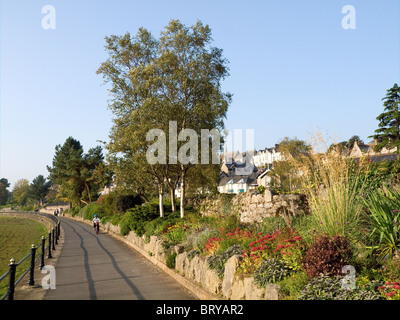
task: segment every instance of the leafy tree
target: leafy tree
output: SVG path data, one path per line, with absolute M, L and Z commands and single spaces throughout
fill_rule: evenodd
M 273 165 L 273 169 L 270 175 L 271 175 L 272 184 L 279 189 L 291 192 L 300 188 L 302 183 L 302 180 L 300 176 L 301 172 L 301 165 L 304 164 L 304 159 L 309 159 L 311 151 L 311 146 L 304 141 L 296 138 L 291 139 L 286 137 L 280 141 L 278 149 L 283 158 L 279 161 L 274 161 Z
M 62 146 L 58 144 L 55 149 L 56 150 L 51 167 L 47 166 L 49 173 L 49 179 L 54 183 L 59 185 L 59 198 L 64 201 L 67 201 L 73 204 L 78 204 L 82 202 L 86 204 L 98 195 L 99 185 L 96 174 L 100 169 L 103 164 L 104 157 L 100 146 L 90 149 L 85 155 L 81 143 L 70 136 Z
M 46 181 L 46 179 L 41 174 L 34 179 L 33 180 L 29 187 L 28 196 L 33 199 L 37 201 L 38 205 L 38 208 L 43 205 L 43 201 L 46 196 L 48 193 L 52 185 L 52 181 Z
M 13 200 L 16 204 L 21 205 L 26 205 L 27 200 L 29 195 L 29 190 L 30 186 L 29 185 L 29 181 L 26 179 L 19 179 L 15 184 L 12 191 Z
M 370 137 L 377 140 L 378 143 L 374 146 L 374 151 L 380 151 L 385 147 L 389 149 L 397 148 L 397 156 L 399 159 L 400 133 L 400 114 L 399 110 L 400 92 L 400 88 L 396 83 L 392 88 L 388 89 L 386 97 L 382 99 L 384 102 L 384 112 L 382 113 L 376 118 L 379 122 L 379 128 L 375 130 L 375 134 Z
M 119 158 L 114 164 L 121 165 L 126 168 L 131 165 L 139 169 L 127 171 L 150 175 L 157 187 L 160 200 L 160 215 L 163 215 L 163 195 L 167 187 L 173 191 L 177 175 L 182 187 L 180 210 L 183 217 L 187 176 L 188 170 L 197 162 L 182 163 L 178 160 L 173 163 L 160 163 L 152 164 L 146 163 L 145 153 L 153 143 L 146 140 L 146 135 L 152 129 L 161 129 L 165 134 L 166 141 L 169 141 L 170 134 L 169 127 L 170 121 L 176 121 L 176 130 L 193 129 L 200 138 L 201 129 L 217 129 L 221 131 L 231 97 L 229 93 L 221 93 L 220 82 L 228 75 L 227 62 L 222 56 L 222 50 L 211 46 L 211 29 L 199 22 L 190 28 L 186 27 L 177 20 L 171 20 L 162 33 L 159 39 L 155 39 L 147 29 L 141 28 L 133 39 L 130 34 L 106 37 L 106 48 L 109 54 L 109 59 L 101 65 L 97 72 L 103 75 L 105 81 L 113 86 L 110 91 L 112 98 L 110 108 L 115 117 L 108 147 L 111 156 Z M 177 142 L 177 150 L 188 141 Z M 171 151 L 167 145 L 164 155 L 169 155 Z M 120 171 L 113 167 L 114 172 Z
M 347 147 L 351 150 L 354 146 L 356 142 L 359 143 L 363 144 L 364 143 L 358 135 L 353 135 L 348 141 L 347 143 Z
M 0 181 L 0 205 L 5 205 L 7 202 L 10 196 L 10 192 L 6 189 L 10 186 L 10 184 L 6 178 L 1 178 Z
M 310 154 L 311 150 L 311 146 L 304 141 L 300 140 L 296 137 L 295 137 L 291 139 L 287 137 L 283 138 L 279 143 L 278 151 L 282 154 L 284 158 L 288 158 L 292 157 L 297 159 L 304 156 L 308 157 Z
M 332 143 L 329 147 L 327 151 L 327 153 L 329 153 L 334 150 L 339 153 L 341 153 L 345 150 L 352 150 L 356 142 L 359 143 L 363 144 L 365 142 L 357 135 L 353 135 L 350 139 L 346 141 L 342 141 L 337 143 Z
M 211 193 L 217 193 L 218 189 L 218 185 L 220 177 L 220 165 L 209 164 L 211 165 L 198 165 L 193 167 L 188 173 L 188 194 L 191 195 Z

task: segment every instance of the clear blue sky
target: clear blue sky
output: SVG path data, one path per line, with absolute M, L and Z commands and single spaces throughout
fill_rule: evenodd
M 272 146 L 286 136 L 307 140 L 317 130 L 336 136 L 338 140 L 346 140 L 356 134 L 366 141 L 378 126 L 376 118 L 383 110 L 381 99 L 386 95 L 386 90 L 399 82 L 400 5 L 398 0 L 265 0 L 251 1 L 229 0 L 159 0 L 155 1 L 115 0 L 1 0 L 1 88 L 0 176 L 8 179 L 13 184 L 24 177 L 30 181 L 39 174 L 47 176 L 46 165 L 51 165 L 56 144 L 63 144 L 68 136 L 78 139 L 86 150 L 99 144 L 97 140 L 107 141 L 111 126 L 111 114 L 107 107 L 108 94 L 101 76 L 96 74 L 96 70 L 107 57 L 104 47 L 106 35 L 120 35 L 128 31 L 135 34 L 142 25 L 157 36 L 171 19 L 177 19 L 189 26 L 200 20 L 211 27 L 215 46 L 223 48 L 225 57 L 229 60 L 230 76 L 223 82 L 223 89 L 234 94 L 226 122 L 227 129 L 255 129 L 255 149 Z M 44 5 L 52 5 L 56 10 L 56 30 L 44 30 L 41 23 L 44 16 L 41 11 Z M 356 30 L 342 29 L 342 8 L 351 4 L 356 10 Z

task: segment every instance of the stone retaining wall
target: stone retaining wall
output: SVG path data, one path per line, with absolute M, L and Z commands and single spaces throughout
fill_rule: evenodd
M 249 300 L 279 300 L 279 285 L 269 285 L 265 288 L 260 288 L 255 284 L 252 276 L 236 275 L 236 270 L 239 263 L 239 256 L 232 256 L 226 263 L 223 279 L 219 278 L 215 271 L 209 268 L 207 260 L 208 256 L 197 255 L 190 259 L 187 252 L 183 252 L 183 246 L 175 246 L 173 249 L 177 254 L 175 262 L 175 269 L 167 269 L 166 264 L 167 253 L 162 244 L 162 240 L 155 236 L 150 236 L 150 241 L 146 243 L 145 238 L 137 235 L 132 231 L 124 237 L 120 236 L 120 227 L 112 225 L 111 223 L 106 223 L 103 227 L 108 232 L 113 235 L 124 239 L 124 242 L 130 245 L 151 261 L 166 271 L 171 270 L 170 275 L 184 285 L 199 297 L 203 299 Z
M 265 217 L 274 217 L 297 216 L 307 214 L 309 213 L 305 195 L 295 194 L 284 194 L 276 195 L 271 189 L 266 189 L 263 194 L 255 190 L 250 190 L 244 193 L 240 193 L 234 196 L 223 195 L 208 197 L 192 204 L 201 210 L 204 215 L 212 215 L 218 213 L 223 214 L 222 210 L 230 207 L 230 212 L 238 212 L 240 215 L 240 221 L 247 224 L 260 223 Z

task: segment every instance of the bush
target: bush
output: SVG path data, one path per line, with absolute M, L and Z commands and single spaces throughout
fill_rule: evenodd
M 209 239 L 218 235 L 218 233 L 215 229 L 207 227 L 207 228 L 198 231 L 194 231 L 189 234 L 186 240 L 186 244 L 185 247 L 194 249 L 198 249 L 199 251 L 203 251 L 209 240 Z
M 200 254 L 201 252 L 197 249 L 193 249 L 191 250 L 187 253 L 187 257 L 189 260 L 189 261 L 193 259 L 195 256 Z
M 369 237 L 375 247 L 377 246 L 376 252 L 379 258 L 383 259 L 386 257 L 392 257 L 400 246 L 400 216 L 399 212 L 400 202 L 400 192 L 392 188 L 385 188 L 386 192 L 382 191 L 370 193 L 365 196 L 365 203 L 368 213 L 368 217 L 372 231 Z
M 127 211 L 129 209 L 133 208 L 137 205 L 142 205 L 143 201 L 140 196 L 136 195 L 118 195 L 114 200 L 114 205 L 116 212 L 123 213 Z
M 297 272 L 287 277 L 281 281 L 279 283 L 281 291 L 281 292 L 284 296 L 283 300 L 297 300 L 299 295 L 306 285 L 308 280 L 307 274 L 303 271 L 299 272 Z
M 166 266 L 171 269 L 174 269 L 175 267 L 177 253 L 175 252 L 171 253 L 173 254 L 168 254 L 166 260 Z
M 133 208 L 137 205 L 142 205 L 143 201 L 140 196 L 136 195 L 128 194 L 120 194 L 115 191 L 111 191 L 108 195 L 104 197 L 102 196 L 98 203 L 104 205 L 105 212 L 109 215 L 116 214 L 123 214 L 129 209 Z
M 92 220 L 93 218 L 96 213 L 101 220 L 106 215 L 103 205 L 102 205 L 94 202 L 87 205 L 81 209 L 79 215 L 86 220 Z
M 123 217 L 121 223 L 121 235 L 126 235 L 130 231 L 134 231 L 137 235 L 142 236 L 145 231 L 145 224 L 150 221 L 158 217 L 157 210 L 153 206 L 149 205 L 144 205 L 142 206 L 136 206 L 133 208 L 129 209 Z
M 234 245 L 224 252 L 222 253 L 217 253 L 209 257 L 207 261 L 210 268 L 215 270 L 217 274 L 220 278 L 223 278 L 224 273 L 225 269 L 225 263 L 234 255 L 241 255 L 242 253 L 242 249 L 240 245 Z
M 76 216 L 80 212 L 81 208 L 80 206 L 75 206 L 70 209 L 70 213 L 72 217 Z
M 346 237 L 339 236 L 335 236 L 331 238 L 327 236 L 322 236 L 313 243 L 310 246 L 306 252 L 304 262 L 304 266 L 307 273 L 310 278 L 317 276 L 322 273 L 328 275 L 340 275 L 343 266 L 349 263 L 352 257 L 352 251 L 349 242 Z
M 289 270 L 283 261 L 273 258 L 271 259 L 264 260 L 256 270 L 254 274 L 254 281 L 261 287 L 265 287 L 269 283 L 275 283 L 282 280 L 289 274 Z
M 373 291 L 365 290 L 358 287 L 352 290 L 348 290 L 342 286 L 342 277 L 336 276 L 331 277 L 323 274 L 319 276 L 312 279 L 304 288 L 301 292 L 298 298 L 300 300 L 378 300 L 382 299 L 378 293 Z

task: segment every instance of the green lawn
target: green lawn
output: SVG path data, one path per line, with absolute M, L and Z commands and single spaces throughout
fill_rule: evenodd
M 24 218 L 0 216 L 0 276 L 7 272 L 10 259 L 14 257 L 17 263 L 19 261 L 29 253 L 32 244 L 39 245 L 42 236 L 46 236 L 48 232 L 44 225 L 36 221 Z M 8 276 L 0 282 L 0 297 L 5 293 L 5 289 L 8 284 Z M 30 258 L 25 260 L 23 265 L 17 269 L 17 280 L 18 278 L 18 274 L 21 274 L 29 265 Z

